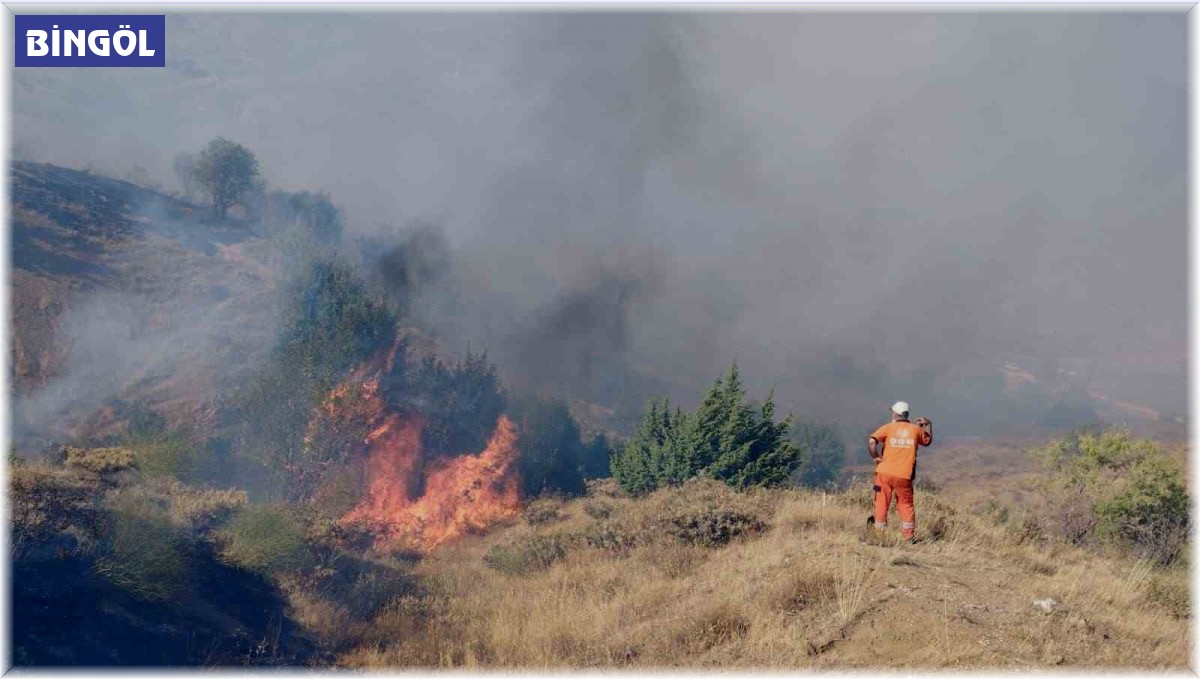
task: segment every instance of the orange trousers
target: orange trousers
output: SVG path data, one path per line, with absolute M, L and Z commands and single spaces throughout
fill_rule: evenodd
M 874 483 L 874 516 L 876 528 L 886 528 L 888 513 L 894 495 L 896 499 L 897 508 L 901 521 L 902 536 L 907 539 L 914 536 L 916 525 L 913 498 L 913 487 L 911 479 L 906 479 L 885 474 L 876 473 Z

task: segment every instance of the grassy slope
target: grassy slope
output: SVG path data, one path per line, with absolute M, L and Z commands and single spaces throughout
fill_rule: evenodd
M 526 520 L 435 553 L 416 568 L 442 595 L 415 612 L 396 609 L 377 618 L 371 637 L 340 658 L 353 668 L 403 665 L 560 667 L 675 666 L 810 668 L 884 667 L 1184 667 L 1188 659 L 1188 619 L 1152 595 L 1152 586 L 1165 577 L 1181 587 L 1186 573 L 1155 574 L 1129 561 L 1033 540 L 1011 521 L 1006 526 L 965 512 L 939 497 L 926 494 L 918 499 L 918 519 L 927 541 L 911 546 L 874 538 L 865 526 L 868 493 L 829 494 L 775 490 L 740 497 L 716 486 L 694 485 L 636 501 L 614 498 L 575 500 L 561 506 L 562 519 L 532 527 Z M 489 547 L 526 542 L 531 536 L 587 534 L 607 522 L 639 537 L 637 547 L 609 552 L 574 540 L 563 559 L 543 570 L 514 575 L 500 574 L 483 563 Z M 656 529 L 655 519 L 664 513 L 694 511 L 704 507 L 742 507 L 766 520 L 767 529 L 718 548 L 685 545 Z M 594 519 L 584 509 L 607 504 L 614 512 L 608 520 Z M 1038 611 L 1032 602 L 1049 597 L 1060 604 L 1052 614 Z

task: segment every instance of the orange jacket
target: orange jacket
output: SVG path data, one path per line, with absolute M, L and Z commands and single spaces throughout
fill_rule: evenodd
M 875 472 L 905 479 L 912 479 L 918 446 L 929 446 L 932 442 L 932 436 L 917 425 L 907 421 L 892 421 L 880 427 L 870 437 L 878 441 L 884 448 Z

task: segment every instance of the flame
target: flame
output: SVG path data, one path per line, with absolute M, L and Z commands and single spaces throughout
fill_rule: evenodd
M 420 437 L 426 421 L 418 414 L 397 412 L 380 397 L 378 378 L 366 377 L 371 371 L 368 367 L 334 390 L 323 405 L 325 423 L 352 418 L 367 424 L 370 430 L 365 439 L 365 480 L 362 500 L 339 521 L 342 525 L 359 527 L 375 536 L 375 548 L 401 547 L 425 552 L 467 534 L 477 533 L 499 521 L 516 516 L 520 510 L 520 486 L 517 471 L 516 426 L 502 414 L 485 448 L 480 453 L 435 459 L 426 463 Z M 338 405 L 351 403 L 350 412 L 338 412 Z M 345 398 L 355 393 L 356 399 Z

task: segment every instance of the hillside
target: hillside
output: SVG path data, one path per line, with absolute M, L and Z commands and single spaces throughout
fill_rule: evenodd
M 119 449 L 67 452 L 66 467 L 22 467 L 15 470 L 14 640 L 18 665 L 77 664 L 301 665 L 352 668 L 661 668 L 668 667 L 812 669 L 880 668 L 1077 668 L 1184 669 L 1189 659 L 1190 610 L 1186 565 L 1157 569 L 1116 551 L 1097 552 L 1067 545 L 1046 533 L 1036 514 L 963 505 L 931 491 L 918 494 L 919 542 L 907 544 L 868 529 L 869 485 L 837 493 L 793 489 L 738 492 L 713 481 L 694 480 L 638 500 L 625 497 L 611 481 L 593 482 L 586 497 L 567 500 L 544 497 L 530 502 L 521 515 L 424 553 L 374 549 L 352 531 L 323 519 L 308 506 L 247 505 L 244 493 L 194 488 L 140 473 Z
M 203 208 L 149 189 L 86 172 L 37 163 L 15 162 L 12 167 L 12 249 L 10 367 L 17 404 L 17 435 L 36 450 L 41 440 L 103 433 L 112 420 L 111 397 L 129 397 L 168 416 L 173 424 L 209 424 L 217 397 L 243 376 L 239 369 L 264 350 L 272 336 L 274 315 L 260 313 L 270 308 L 278 277 L 272 245 L 239 221 L 216 223 L 205 220 Z
M 876 538 L 863 527 L 870 497 L 861 487 L 841 494 L 800 491 L 763 491 L 739 495 L 717 484 L 696 482 L 637 501 L 609 496 L 602 487 L 589 498 L 562 503 L 540 502 L 513 526 L 434 552 L 413 570 L 433 584 L 437 597 L 381 616 L 367 643 L 339 657 L 352 667 L 423 665 L 474 667 L 615 667 L 862 668 L 1073 667 L 1184 668 L 1188 661 L 1187 572 L 1153 573 L 1131 560 L 1101 556 L 1049 541 L 1030 524 L 1014 518 L 1003 523 L 927 493 L 918 498 L 918 520 L 925 539 L 914 546 Z M 401 611 L 420 611 L 417 630 Z M 1034 602 L 1053 598 L 1048 612 Z

